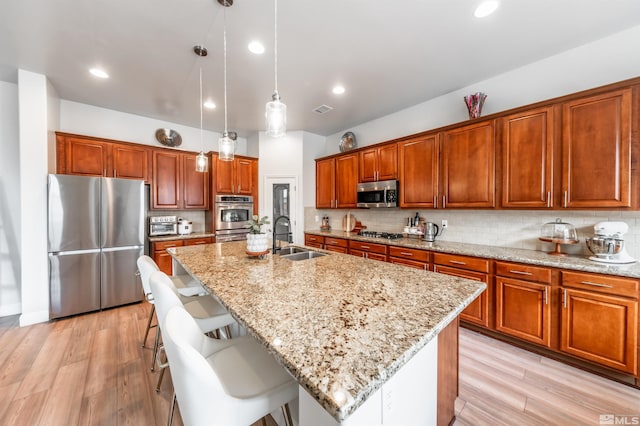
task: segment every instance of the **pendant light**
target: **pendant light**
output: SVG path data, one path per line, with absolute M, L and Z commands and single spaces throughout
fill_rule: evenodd
M 275 7 L 274 8 L 274 43 L 275 83 L 275 90 L 272 96 L 272 100 L 266 103 L 265 115 L 266 119 L 267 135 L 274 137 L 280 137 L 285 135 L 286 131 L 286 105 L 281 102 L 277 86 L 277 0 L 274 0 Z
M 208 169 L 208 157 L 204 154 L 203 133 L 203 106 L 202 83 L 202 68 L 200 65 L 199 74 L 199 89 L 200 123 L 200 135 L 201 149 L 200 153 L 196 156 L 196 172 L 200 172 L 205 173 Z M 193 48 L 196 55 L 203 57 L 207 55 L 207 49 L 202 46 L 198 45 Z
M 227 128 L 227 118 L 228 114 L 227 107 L 227 51 L 226 28 L 226 7 L 229 7 L 234 3 L 229 0 L 217 0 L 225 8 L 224 13 L 224 28 L 223 32 L 224 50 L 224 115 L 224 132 L 218 142 L 219 160 L 226 161 L 234 161 L 235 141 L 230 138 Z

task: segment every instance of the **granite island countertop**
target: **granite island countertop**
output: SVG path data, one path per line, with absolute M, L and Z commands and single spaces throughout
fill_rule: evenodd
M 270 253 L 265 259 L 248 258 L 245 241 L 167 249 L 173 257 L 189 274 L 201 281 L 241 325 L 257 338 L 313 397 L 338 421 L 344 420 L 443 329 L 487 287 L 484 283 L 337 253 L 330 253 L 326 256 L 300 261 L 292 261 Z
M 393 239 L 364 237 L 351 232 L 333 230 L 329 231 L 313 230 L 304 230 L 306 234 L 347 239 L 375 243 L 426 250 L 434 252 L 472 256 L 490 259 L 579 271 L 636 278 L 640 278 L 640 262 L 628 264 L 609 264 L 592 261 L 586 257 L 573 255 L 565 257 L 553 256 L 541 251 L 454 242 L 438 241 L 431 243 L 413 238 L 407 238 Z

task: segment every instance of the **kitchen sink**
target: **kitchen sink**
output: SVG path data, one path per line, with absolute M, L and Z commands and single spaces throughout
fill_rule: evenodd
M 299 252 L 290 254 L 282 255 L 283 258 L 288 259 L 292 261 L 297 261 L 311 259 L 319 257 L 325 256 L 328 254 L 314 251 L 303 251 Z
M 277 253 L 281 256 L 288 255 L 296 253 L 306 253 L 311 251 L 309 250 L 304 248 L 293 246 L 286 246 L 288 247 L 284 247 L 277 251 Z

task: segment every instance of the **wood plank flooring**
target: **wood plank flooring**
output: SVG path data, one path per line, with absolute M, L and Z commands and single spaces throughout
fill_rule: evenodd
M 144 349 L 140 345 L 149 311 L 149 305 L 142 303 L 56 321 L 19 328 L 17 316 L 0 318 L 0 425 L 166 425 L 172 390 L 170 374 L 166 374 L 160 393 L 154 392 L 157 374 L 150 371 L 152 335 Z M 461 328 L 460 337 L 460 395 L 456 403 L 457 425 L 598 425 L 600 414 L 640 414 L 640 391 L 590 374 Z M 182 425 L 178 410 L 173 425 Z

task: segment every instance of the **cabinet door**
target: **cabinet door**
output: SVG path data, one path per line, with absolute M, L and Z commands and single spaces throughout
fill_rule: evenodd
M 435 208 L 438 185 L 438 135 L 432 135 L 423 138 L 401 142 L 397 145 L 398 155 L 398 170 L 400 190 L 399 197 L 400 207 L 412 207 Z
M 150 182 L 149 169 L 149 150 L 145 148 L 128 145 L 122 145 L 114 144 L 112 148 L 113 168 L 113 172 L 112 176 L 116 178 L 138 179 Z
M 360 159 L 359 172 L 359 182 L 372 182 L 377 180 L 377 157 L 378 157 L 376 147 L 371 149 L 361 151 L 359 155 Z
M 397 144 L 391 144 L 378 148 L 377 153 L 378 153 L 377 158 L 377 180 L 392 180 L 397 179 L 398 172 L 397 157 Z
M 111 145 L 106 143 L 87 139 L 69 137 L 65 139 L 66 169 L 66 174 L 90 176 L 106 176 L 108 168 L 110 170 L 109 162 Z
M 503 167 L 502 176 L 502 207 L 549 208 L 553 207 L 553 125 L 553 108 L 542 108 L 505 117 L 502 121 L 502 163 Z
M 255 184 L 254 179 L 254 168 L 256 164 L 255 160 L 237 158 L 235 161 L 235 174 L 236 176 L 235 193 L 245 195 L 252 195 Z
M 562 133 L 563 165 L 562 178 L 563 206 L 568 208 L 577 207 L 629 207 L 631 203 L 630 195 L 631 145 L 631 88 L 568 102 L 563 105 L 563 129 Z
M 550 347 L 551 313 L 549 298 L 550 287 L 546 285 L 500 277 L 496 277 L 496 330 L 531 342 Z
M 358 163 L 358 158 L 357 154 L 341 155 L 335 159 L 336 163 L 335 167 L 336 173 L 335 181 L 336 183 L 336 207 L 341 208 L 355 208 L 357 204 Z
M 324 242 L 325 241 L 324 237 L 315 235 L 305 234 L 305 245 L 310 246 L 312 246 L 318 248 L 323 248 Z
M 209 172 L 198 172 L 195 170 L 196 166 L 196 155 L 190 154 L 182 154 L 183 158 L 183 207 L 185 209 L 195 209 L 204 210 L 209 207 Z
M 436 272 L 483 282 L 487 284 L 487 289 L 460 313 L 460 319 L 485 327 L 489 328 L 489 319 L 490 307 L 489 305 L 491 293 L 487 274 L 483 274 L 439 265 L 434 265 L 434 271 Z
M 495 207 L 495 144 L 494 121 L 487 121 L 449 131 L 444 133 L 441 150 L 443 155 L 441 160 L 443 181 L 442 186 L 442 207 L 447 208 Z
M 206 237 L 202 238 L 188 239 L 184 240 L 184 246 L 202 245 L 209 244 L 213 243 L 213 237 Z
M 402 258 L 389 256 L 388 261 L 389 263 L 398 264 L 414 268 L 416 269 L 429 270 L 429 264 L 424 262 Z
M 335 159 L 331 158 L 332 159 L 320 160 L 316 162 L 316 208 L 333 208 L 335 201 Z
M 182 185 L 181 178 L 181 154 L 176 152 L 156 150 L 152 153 L 153 165 L 153 176 L 154 176 L 152 188 L 152 208 L 157 209 L 178 209 L 181 205 L 180 194 Z
M 218 158 L 218 156 L 215 156 L 216 162 L 216 192 L 224 194 L 233 194 L 235 189 L 234 170 L 235 161 L 223 161 Z
M 593 292 L 563 288 L 562 328 L 561 333 L 561 350 L 572 355 L 632 374 L 636 374 L 637 362 L 638 327 L 638 301 L 616 296 L 600 294 Z

